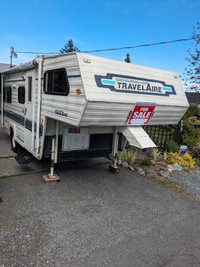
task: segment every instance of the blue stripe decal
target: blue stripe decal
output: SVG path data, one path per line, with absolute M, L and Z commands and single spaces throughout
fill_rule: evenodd
M 170 91 L 171 93 L 172 89 L 168 87 L 163 87 L 163 90 L 168 91 Z
M 25 78 L 15 78 L 17 79 L 12 79 L 4 80 L 4 83 L 8 82 L 12 82 L 25 81 Z
M 5 115 L 6 116 L 23 126 L 30 131 L 32 131 L 32 121 L 27 119 L 25 121 L 25 117 L 20 115 L 13 112 L 11 113 L 7 111 L 4 111 Z M 44 126 L 40 125 L 40 128 L 39 133 L 41 137 L 43 134 L 43 127 Z M 35 124 L 35 134 L 36 132 L 36 122 Z
M 81 77 L 81 75 L 79 74 L 72 74 L 67 76 L 68 78 L 77 77 Z
M 103 84 L 116 84 L 116 82 L 115 81 L 103 80 L 102 79 Z

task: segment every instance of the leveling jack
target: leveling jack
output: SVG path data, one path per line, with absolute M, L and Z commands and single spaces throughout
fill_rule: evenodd
M 119 138 L 118 140 L 119 135 L 118 137 L 117 127 L 114 128 L 113 137 L 113 145 L 112 150 L 113 164 L 109 166 L 109 171 L 114 174 L 116 174 L 120 172 L 120 170 L 117 166 L 117 162 L 118 146 L 118 142 Z
M 45 175 L 43 176 L 44 182 L 46 185 L 53 185 L 57 184 L 57 181 L 58 183 L 60 179 L 58 175 L 54 174 L 55 157 L 55 137 L 56 136 L 52 137 L 52 142 L 51 159 L 51 164 L 50 173 L 47 175 Z

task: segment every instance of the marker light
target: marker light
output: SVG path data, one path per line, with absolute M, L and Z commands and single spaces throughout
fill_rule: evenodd
M 76 89 L 76 93 L 79 94 L 81 94 L 81 89 Z

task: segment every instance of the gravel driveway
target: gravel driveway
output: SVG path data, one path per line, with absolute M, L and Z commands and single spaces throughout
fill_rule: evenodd
M 79 162 L 68 168 L 62 167 L 56 170 L 62 180 L 55 186 L 45 186 L 42 182 L 42 174 L 38 174 L 0 179 L 0 189 L 4 202 L 0 203 L 0 242 L 1 246 L 0 253 L 0 266 L 105 266 L 200 266 L 200 256 L 199 252 L 200 242 L 200 205 L 160 186 L 125 169 L 121 169 L 120 174 L 114 175 L 108 172 L 108 164 L 93 165 L 80 167 Z
M 187 170 L 179 172 L 174 172 L 170 174 L 170 180 L 174 181 L 180 184 L 183 188 L 197 199 L 200 201 L 200 170 L 198 169 L 196 170 Z

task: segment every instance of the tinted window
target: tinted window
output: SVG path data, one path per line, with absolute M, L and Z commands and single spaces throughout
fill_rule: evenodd
M 51 94 L 64 95 L 68 95 L 69 91 L 69 85 L 67 77 L 67 74 L 65 69 L 57 69 L 59 70 L 54 70 L 46 72 L 45 75 L 44 79 L 45 81 L 45 93 Z
M 12 91 L 11 87 L 6 87 L 7 95 L 7 103 L 11 103 L 12 101 Z
M 32 98 L 32 77 L 28 77 L 28 101 L 31 102 Z
M 22 104 L 26 103 L 25 102 L 25 87 L 22 86 L 18 88 L 18 102 Z

